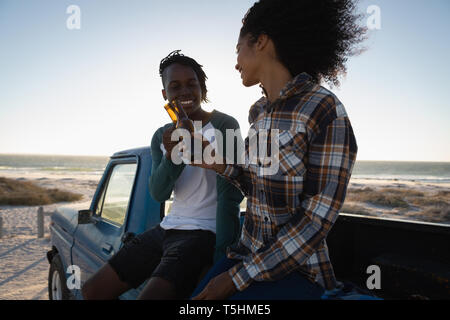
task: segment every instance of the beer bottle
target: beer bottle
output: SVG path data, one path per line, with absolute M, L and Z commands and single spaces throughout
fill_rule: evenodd
M 174 101 L 167 103 L 164 107 L 171 119 L 176 129 L 181 129 L 179 128 L 185 129 L 192 133 L 194 132 L 194 126 L 192 121 L 188 117 L 181 105 Z M 191 139 L 190 148 L 190 152 L 186 155 L 191 159 L 187 161 L 194 161 L 195 155 L 195 150 L 193 141 Z
M 179 128 L 183 128 L 187 130 L 192 133 L 193 131 L 194 133 L 194 127 L 192 122 L 188 117 L 181 105 L 179 105 L 174 99 L 174 101 L 167 103 L 164 107 L 171 119 L 177 129 Z

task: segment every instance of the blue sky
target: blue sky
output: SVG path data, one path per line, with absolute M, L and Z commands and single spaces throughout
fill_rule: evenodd
M 235 46 L 243 15 L 254 1 L 240 0 L 216 1 L 169 1 L 139 0 L 117 1 L 93 0 L 39 0 L 0 0 L 0 153 L 17 153 L 107 155 L 123 149 L 148 145 L 155 130 L 169 120 L 163 108 L 162 88 L 158 73 L 159 61 L 172 50 L 180 49 L 203 65 L 209 79 L 207 83 L 211 102 L 203 106 L 208 110 L 216 109 L 231 114 L 239 121 L 244 132 L 248 130 L 247 115 L 249 106 L 260 97 L 260 88 L 243 88 L 239 75 L 234 69 L 236 61 Z M 354 129 L 359 148 L 358 160 L 450 161 L 450 108 L 447 95 L 449 90 L 450 58 L 450 2 L 446 0 L 421 1 L 402 0 L 360 1 L 362 13 L 372 4 L 381 8 L 381 30 L 370 30 L 366 53 L 349 59 L 347 77 L 342 79 L 341 87 L 332 89 L 345 105 Z M 81 10 L 81 30 L 68 30 L 66 8 L 77 4 Z

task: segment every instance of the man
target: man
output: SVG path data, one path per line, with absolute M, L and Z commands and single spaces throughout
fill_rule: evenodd
M 213 262 L 224 255 L 226 247 L 236 241 L 239 230 L 239 205 L 243 197 L 241 192 L 223 178 L 208 170 L 174 163 L 172 157 L 172 151 L 178 142 L 171 138 L 175 128 L 171 122 L 156 131 L 151 142 L 152 162 L 152 174 L 149 182 L 150 192 L 155 200 L 161 202 L 168 200 L 173 192 L 175 197 L 170 210 L 159 225 L 139 235 L 130 242 L 125 244 L 82 288 L 84 299 L 114 299 L 131 288 L 136 288 L 149 278 L 138 299 L 181 299 L 189 297 L 206 268 L 210 267 Z M 225 138 L 225 129 L 239 129 L 238 123 L 235 119 L 218 111 L 206 112 L 201 106 L 201 102 L 207 102 L 206 76 L 201 66 L 193 59 L 174 51 L 160 62 L 160 74 L 164 87 L 162 94 L 165 100 L 176 101 L 185 111 L 190 120 L 201 122 L 202 135 L 208 135 L 211 143 L 214 143 L 216 130 L 220 131 Z M 223 150 L 218 150 L 218 154 L 223 154 Z M 220 144 L 215 145 L 220 149 Z

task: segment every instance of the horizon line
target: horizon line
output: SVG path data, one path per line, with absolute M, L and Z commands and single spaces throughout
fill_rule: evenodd
M 115 153 L 114 151 L 111 155 L 91 154 L 61 154 L 39 153 L 0 153 L 0 156 L 44 156 L 79 157 L 104 157 L 109 158 Z M 357 159 L 356 162 L 413 162 L 436 163 L 450 163 L 450 161 L 434 160 L 388 160 L 384 159 L 380 160 Z

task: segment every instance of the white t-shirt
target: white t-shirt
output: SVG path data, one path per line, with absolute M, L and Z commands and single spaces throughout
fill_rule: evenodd
M 201 229 L 216 232 L 216 219 L 217 199 L 216 174 L 214 171 L 188 165 L 186 165 L 176 182 L 174 186 L 174 193 L 173 202 L 170 210 L 160 224 L 163 229 L 175 229 L 190 230 Z M 215 141 L 214 128 L 209 121 L 202 129 L 202 133 L 217 151 L 217 142 Z M 162 143 L 160 148 L 165 156 L 166 151 Z

